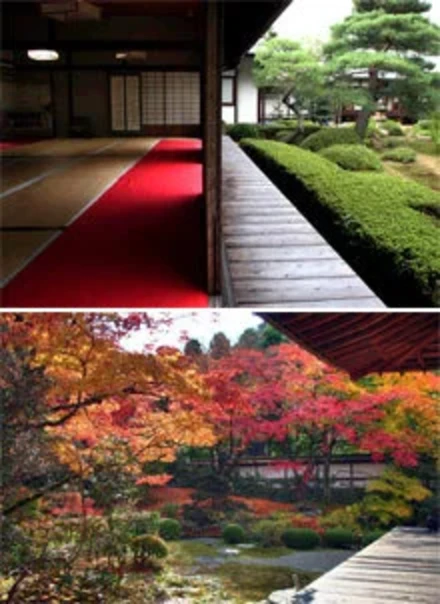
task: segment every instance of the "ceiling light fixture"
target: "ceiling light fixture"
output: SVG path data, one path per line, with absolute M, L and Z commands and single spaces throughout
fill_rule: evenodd
M 126 59 L 128 55 L 127 54 L 126 52 L 120 52 L 116 54 L 116 59 L 121 60 Z
M 35 61 L 56 61 L 60 58 L 58 52 L 53 50 L 43 49 L 36 49 L 32 50 L 29 50 L 27 53 L 28 58 Z

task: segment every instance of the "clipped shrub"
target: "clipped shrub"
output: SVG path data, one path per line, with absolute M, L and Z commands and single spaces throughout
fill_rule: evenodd
M 160 524 L 160 514 L 157 512 L 139 512 L 131 515 L 127 520 L 130 533 L 134 536 L 147 535 L 153 535 L 158 533 Z
M 135 558 L 138 562 L 144 562 L 145 560 L 150 558 L 155 559 L 162 559 L 168 557 L 168 548 L 165 542 L 160 537 L 152 535 L 142 535 L 134 538 L 132 541 L 132 547 Z
M 175 519 L 168 518 L 161 520 L 159 527 L 159 534 L 163 539 L 167 541 L 176 540 L 180 538 L 181 534 L 181 525 L 179 521 Z
M 391 120 L 387 120 L 381 124 L 380 127 L 387 132 L 391 136 L 404 136 L 405 134 L 401 126 L 398 122 Z
M 299 145 L 308 138 L 312 135 L 322 130 L 322 126 L 317 123 L 309 121 L 305 121 L 301 130 L 297 128 L 292 131 L 292 135 L 289 141 L 286 141 L 292 144 Z
M 311 529 L 296 529 L 292 528 L 285 531 L 282 536 L 282 542 L 288 547 L 294 549 L 301 549 L 303 550 L 312 549 L 319 545 L 320 541 L 320 538 L 317 532 Z
M 417 153 L 412 149 L 408 147 L 399 147 L 387 151 L 382 154 L 382 158 L 385 160 L 397 162 L 406 164 L 415 162 L 417 157 Z
M 236 141 L 239 141 L 244 138 L 259 138 L 260 134 L 260 130 L 259 126 L 255 124 L 243 123 L 229 125 L 226 130 L 229 136 Z
M 177 519 L 179 515 L 179 505 L 174 503 L 166 503 L 160 508 L 160 513 L 163 518 L 168 518 Z
M 252 528 L 252 539 L 263 547 L 281 546 L 282 542 L 282 534 L 291 527 L 289 519 L 279 520 L 266 518 L 255 523 Z
M 353 547 L 357 541 L 356 537 L 351 530 L 341 527 L 337 527 L 335 528 L 327 529 L 323 535 L 323 541 L 326 546 L 336 548 L 340 548 L 345 549 Z
M 361 540 L 361 544 L 364 548 L 380 538 L 385 534 L 385 531 L 377 530 L 373 530 L 375 531 L 370 531 L 363 534 Z
M 402 139 L 398 137 L 394 137 L 390 136 L 381 140 L 381 147 L 385 149 L 392 149 L 403 146 L 402 145 Z
M 438 244 L 438 231 L 431 217 L 425 214 L 427 207 L 432 211 L 440 208 L 440 195 L 427 187 L 400 177 L 383 173 L 379 174 L 361 173 L 345 171 L 323 157 L 300 148 L 273 141 L 248 141 L 242 141 L 242 146 L 260 167 L 341 254 L 346 257 L 353 267 L 389 306 L 438 306 L 438 291 L 437 284 L 440 277 L 440 250 Z
M 243 543 L 246 537 L 245 531 L 240 525 L 236 524 L 228 524 L 224 529 L 222 535 L 224 541 L 229 544 L 234 544 Z
M 293 130 L 278 130 L 274 138 L 275 140 L 289 144 L 294 140 L 295 136 L 295 131 Z
M 317 132 L 307 137 L 300 146 L 304 149 L 316 152 L 335 145 L 358 145 L 362 142 L 359 136 L 353 128 L 343 127 L 339 128 L 324 128 Z
M 413 127 L 417 130 L 419 130 L 426 133 L 429 133 L 431 122 L 429 119 L 424 119 L 426 120 L 421 120 Z
M 381 162 L 376 153 L 363 145 L 335 145 L 318 152 L 324 157 L 346 170 L 357 171 L 382 171 L 383 167 Z

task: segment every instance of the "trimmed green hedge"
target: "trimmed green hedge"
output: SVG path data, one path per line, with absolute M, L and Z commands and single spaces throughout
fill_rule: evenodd
M 244 140 L 242 145 L 245 150 L 273 181 L 294 203 L 388 305 L 397 307 L 434 306 L 438 304 L 438 291 L 435 287 L 440 277 L 440 252 L 438 229 L 434 218 L 424 214 L 425 208 L 440 209 L 440 195 L 427 187 L 387 174 L 346 172 L 319 155 L 281 143 L 272 141 Z
M 387 131 L 389 135 L 394 136 L 404 136 L 405 134 L 399 122 L 397 122 L 392 120 L 388 120 L 383 123 L 379 126 L 384 130 Z
M 363 145 L 334 145 L 319 152 L 320 155 L 338 165 L 345 170 L 356 171 L 383 171 L 382 163 L 376 153 Z
M 159 534 L 161 538 L 167 541 L 170 541 L 179 539 L 181 535 L 181 524 L 177 519 L 166 518 L 161 520 L 159 527 Z
M 334 548 L 340 548 L 345 549 L 353 547 L 357 541 L 356 537 L 351 530 L 339 527 L 327 529 L 324 533 L 323 538 L 323 542 L 326 546 Z
M 285 531 L 282 536 L 282 540 L 285 545 L 290 548 L 303 550 L 312 549 L 318 546 L 320 542 L 320 538 L 317 532 L 311 529 L 296 529 L 292 528 Z
M 304 149 L 316 152 L 328 147 L 341 144 L 350 145 L 348 144 L 358 145 L 362 142 L 359 136 L 352 127 L 342 127 L 340 128 L 324 128 L 309 136 L 302 142 L 301 147 Z
M 236 524 L 228 524 L 224 529 L 222 535 L 224 541 L 229 544 L 236 544 L 243 543 L 246 538 L 246 534 L 244 530 L 240 525 Z
M 412 149 L 408 147 L 399 147 L 387 151 L 382 154 L 382 159 L 406 164 L 415 162 L 417 157 L 417 153 Z
M 380 530 L 376 530 L 374 531 L 368 532 L 363 535 L 361 540 L 361 544 L 364 548 L 380 538 L 385 534 L 385 531 Z
M 230 125 L 226 126 L 226 132 L 233 140 L 238 141 L 244 138 L 260 138 L 260 129 L 257 124 L 241 123 Z

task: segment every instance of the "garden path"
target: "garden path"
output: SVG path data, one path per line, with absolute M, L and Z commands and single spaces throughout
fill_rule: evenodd
M 212 556 L 201 556 L 196 558 L 196 562 L 203 565 L 212 566 L 217 566 L 229 562 L 239 563 L 245 565 L 254 565 L 276 567 L 283 567 L 310 572 L 327 572 L 354 555 L 353 551 L 337 549 L 329 549 L 313 551 L 293 551 L 292 553 L 276 557 L 267 557 L 247 556 L 242 554 L 239 556 L 222 555 L 222 549 L 225 549 L 225 545 L 221 540 L 215 539 L 206 539 L 200 538 L 193 541 L 211 545 L 217 548 L 217 555 Z M 228 546 L 233 549 L 235 546 Z

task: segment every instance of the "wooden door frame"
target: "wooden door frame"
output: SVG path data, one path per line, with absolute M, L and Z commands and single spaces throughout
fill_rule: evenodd
M 222 126 L 221 117 L 221 83 L 222 61 L 221 51 L 222 3 L 218 2 L 205 2 L 205 40 L 202 76 L 202 121 L 203 143 L 203 187 L 205 204 L 206 226 L 207 272 L 207 288 L 209 296 L 219 296 L 221 292 L 221 130 Z

